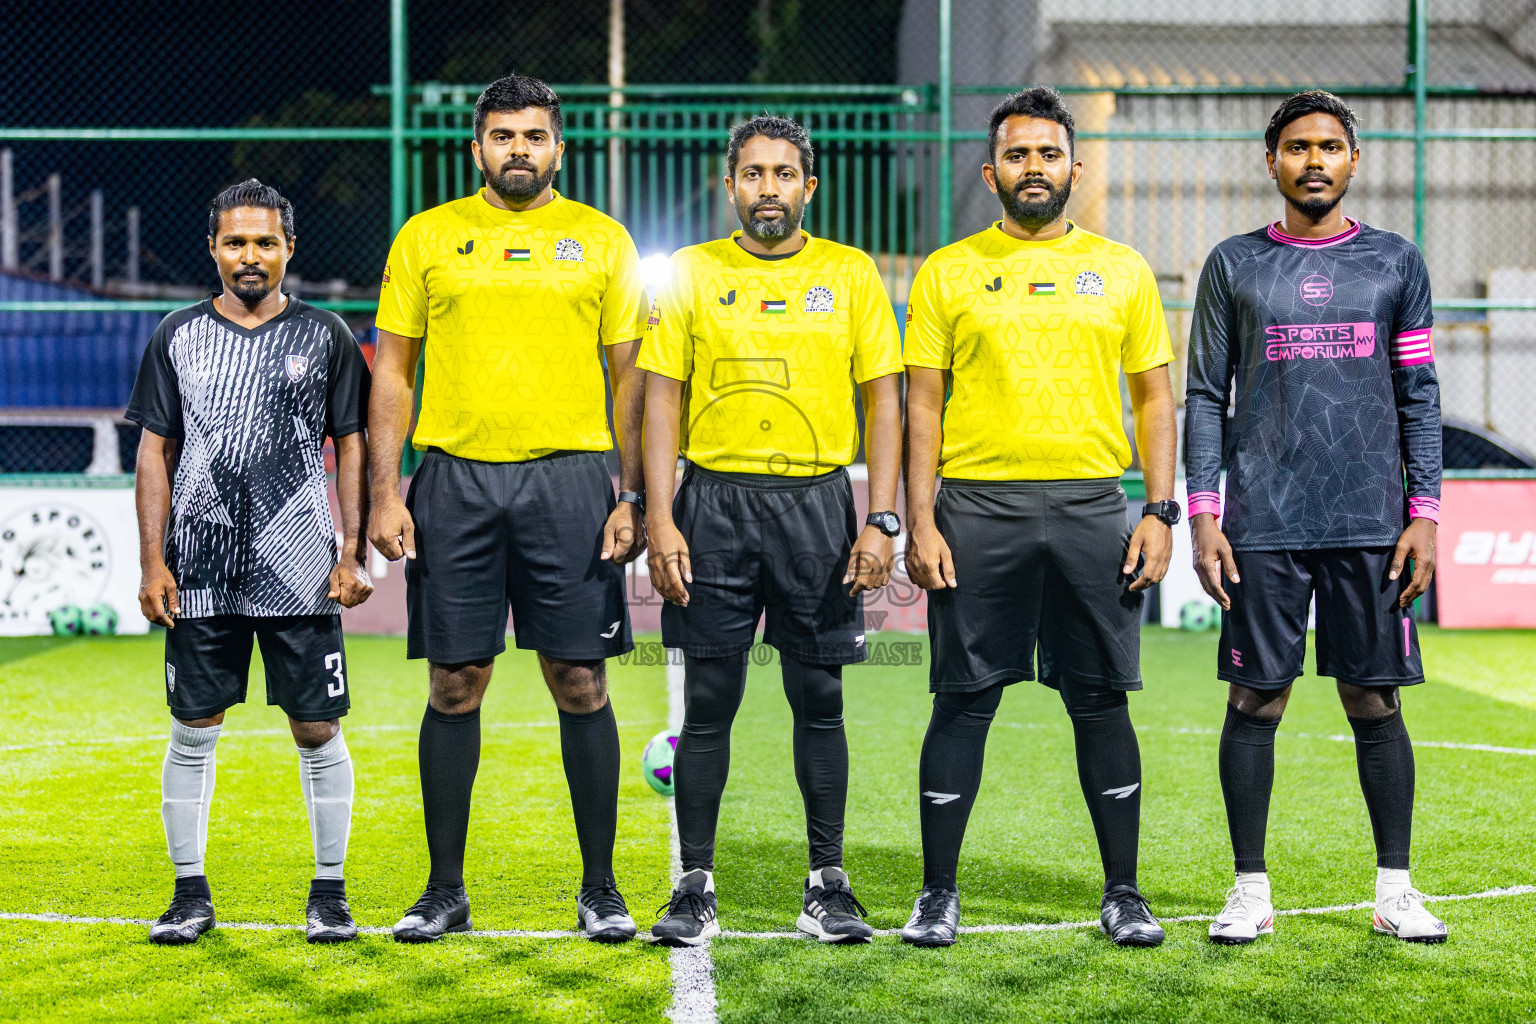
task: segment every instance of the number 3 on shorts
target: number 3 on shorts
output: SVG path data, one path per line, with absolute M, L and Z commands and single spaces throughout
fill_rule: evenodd
M 346 684 L 344 676 L 343 659 L 341 652 L 334 652 L 326 655 L 324 663 L 326 668 L 332 671 L 336 681 L 327 684 L 327 694 L 331 697 L 338 697 L 344 695 L 346 691 Z

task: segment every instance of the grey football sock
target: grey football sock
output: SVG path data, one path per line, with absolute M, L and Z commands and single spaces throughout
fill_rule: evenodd
M 216 773 L 215 748 L 222 725 L 195 729 L 173 719 L 170 740 L 162 771 L 162 814 L 169 852 L 177 877 L 203 875 L 209 806 L 214 792 Z
M 316 748 L 299 748 L 301 784 L 310 822 L 316 865 L 315 878 L 341 878 L 349 835 L 354 787 L 354 774 L 349 752 L 342 734 L 339 730 L 331 740 Z

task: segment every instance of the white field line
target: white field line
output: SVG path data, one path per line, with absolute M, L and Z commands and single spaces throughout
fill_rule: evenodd
M 1480 743 L 1468 743 L 1440 741 L 1412 740 L 1412 747 L 1470 751 L 1536 757 L 1536 749 L 1503 746 Z M 1319 734 L 1304 732 L 1282 732 L 1277 733 L 1277 738 L 1290 737 L 1301 739 L 1318 740 L 1353 744 L 1355 740 L 1352 735 L 1336 734 Z M 1194 727 L 1174 727 L 1155 730 L 1138 729 L 1140 733 L 1152 731 L 1182 735 L 1219 736 L 1222 730 L 1217 729 Z M 1010 728 L 1036 729 L 1047 728 L 1066 728 L 1066 723 L 1044 722 L 1006 722 L 997 724 Z
M 1536 749 L 1520 748 L 1477 743 L 1468 743 L 1413 740 L 1411 745 L 1416 748 L 1430 748 L 1471 751 L 1536 757 Z M 1300 732 L 1289 734 L 1299 738 L 1355 743 L 1353 735 L 1331 734 L 1313 734 Z
M 167 742 L 169 732 L 160 734 L 40 741 L 33 743 L 0 745 L 0 753 L 32 751 L 63 747 Z M 1414 748 L 1442 749 L 1536 757 L 1536 749 L 1487 744 L 1423 740 L 1412 740 Z M 244 729 L 221 733 L 220 743 L 249 738 L 290 737 L 288 729 Z M 418 724 L 367 724 L 343 727 L 350 733 L 418 733 Z M 534 721 L 530 722 L 486 722 L 481 729 L 503 730 L 557 728 L 559 721 Z M 1277 736 L 1345 743 L 1355 743 L 1352 735 L 1281 731 Z M 1140 732 L 1154 731 L 1177 735 L 1220 736 L 1221 730 L 1201 727 L 1167 727 L 1154 730 L 1143 728 Z M 1068 723 L 1061 721 L 995 723 L 997 727 L 1023 729 L 1065 729 Z M 671 726 L 675 731 L 681 724 L 681 690 L 682 666 L 668 663 L 669 701 L 672 675 L 677 675 L 676 720 Z M 619 728 L 642 728 L 648 723 L 621 722 Z
M 672 979 L 672 1001 L 667 1011 L 668 1018 L 676 1024 L 714 1024 L 717 1020 L 717 1003 L 710 950 L 707 942 L 702 946 L 670 949 L 669 956 Z M 677 733 L 682 727 L 684 711 L 684 668 L 680 659 L 667 658 L 668 728 Z M 679 836 L 674 799 L 668 799 L 670 821 L 671 873 L 674 885 L 682 873 Z
M 150 735 L 88 738 L 67 740 L 44 741 L 24 744 L 0 745 L 0 752 L 20 752 L 63 747 L 149 743 L 166 743 L 170 732 Z M 370 724 L 349 726 L 344 724 L 344 731 L 351 734 L 364 733 L 388 733 L 405 732 L 414 735 L 419 732 L 420 724 Z M 242 729 L 221 732 L 220 744 L 247 738 L 291 737 L 289 729 Z M 482 724 L 482 729 L 501 730 L 558 728 L 558 721 L 534 721 L 530 722 L 487 722 Z M 651 723 L 621 722 L 619 728 L 643 728 Z
M 715 1019 L 714 987 L 706 947 L 671 951 L 674 980 L 674 1004 L 669 1014 L 673 1021 L 709 1021 Z M 147 919 L 79 916 L 49 913 L 37 914 L 0 912 L 0 920 L 79 925 L 123 925 L 147 928 L 153 922 Z M 1026 933 L 1091 929 L 1099 926 L 1098 919 L 1094 920 L 963 926 L 958 930 L 963 934 Z M 581 939 L 579 932 L 552 930 L 479 930 L 446 936 L 444 941 L 457 942 L 481 938 L 502 939 Z M 1516 885 L 1470 893 L 1424 897 L 1427 903 L 1469 901 L 1536 894 L 1536 885 Z M 1375 905 L 1371 900 L 1358 903 L 1275 910 L 1276 916 L 1313 916 L 1369 909 Z M 690 962 L 704 964 L 703 987 L 684 989 L 678 984 L 686 977 L 691 981 L 698 975 L 679 977 L 679 954 L 701 954 Z M 219 929 L 279 932 L 303 931 L 303 925 L 254 922 L 218 922 Z M 726 930 L 723 937 L 747 939 L 810 939 L 801 932 L 746 932 Z M 1214 921 L 1216 915 L 1187 915 L 1158 919 L 1164 923 L 1198 923 Z M 389 927 L 368 927 L 358 929 L 365 934 L 390 935 Z M 899 937 L 899 929 L 880 929 L 875 934 L 880 937 Z M 685 1002 L 685 993 L 698 999 Z

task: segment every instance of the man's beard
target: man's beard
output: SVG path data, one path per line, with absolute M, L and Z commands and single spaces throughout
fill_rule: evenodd
M 1328 214 L 1340 203 L 1347 192 L 1350 182 L 1347 178 L 1344 188 L 1336 195 L 1330 198 L 1319 195 L 1304 194 L 1299 197 L 1281 191 L 1288 204 L 1310 220 L 1319 221 Z M 1316 180 L 1332 185 L 1335 181 L 1329 176 L 1314 172 L 1297 180 L 1296 187 L 1301 188 L 1306 182 Z
M 803 217 L 804 205 L 774 200 L 760 200 L 745 207 L 738 201 L 737 212 L 745 234 L 757 243 L 769 248 L 796 234 L 799 230 Z M 781 211 L 781 216 L 776 220 L 764 220 L 757 215 L 765 209 L 775 209 Z
M 258 268 L 243 268 L 235 278 L 230 289 L 233 295 L 243 303 L 252 307 L 258 304 L 269 295 L 272 290 L 268 283 L 270 279 L 267 272 Z M 240 276 L 253 273 L 261 276 L 250 278 Z
M 1023 179 L 1010 188 L 999 189 L 998 196 L 1009 219 L 1027 230 L 1034 231 L 1053 223 L 1061 216 L 1071 195 L 1071 185 L 1069 181 L 1058 187 L 1047 179 L 1034 177 Z M 1042 186 L 1048 191 L 1044 197 L 1025 199 L 1020 196 L 1025 187 Z
M 542 174 L 532 161 L 521 158 L 513 158 L 504 164 L 499 175 L 487 169 L 485 175 L 487 186 L 506 202 L 524 202 L 540 195 L 552 182 L 555 172 L 555 163 L 552 159 Z M 513 174 L 514 169 L 532 172 L 532 178 Z

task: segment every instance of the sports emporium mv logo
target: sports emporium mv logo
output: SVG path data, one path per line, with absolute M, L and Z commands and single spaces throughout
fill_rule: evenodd
M 1307 303 L 1314 306 L 1321 306 L 1327 304 L 1333 296 L 1333 285 L 1329 278 L 1319 275 L 1310 275 L 1300 283 L 1300 297 Z
M 1266 360 L 1279 361 L 1370 357 L 1375 352 L 1376 326 L 1374 322 L 1304 325 L 1277 325 L 1266 327 Z

